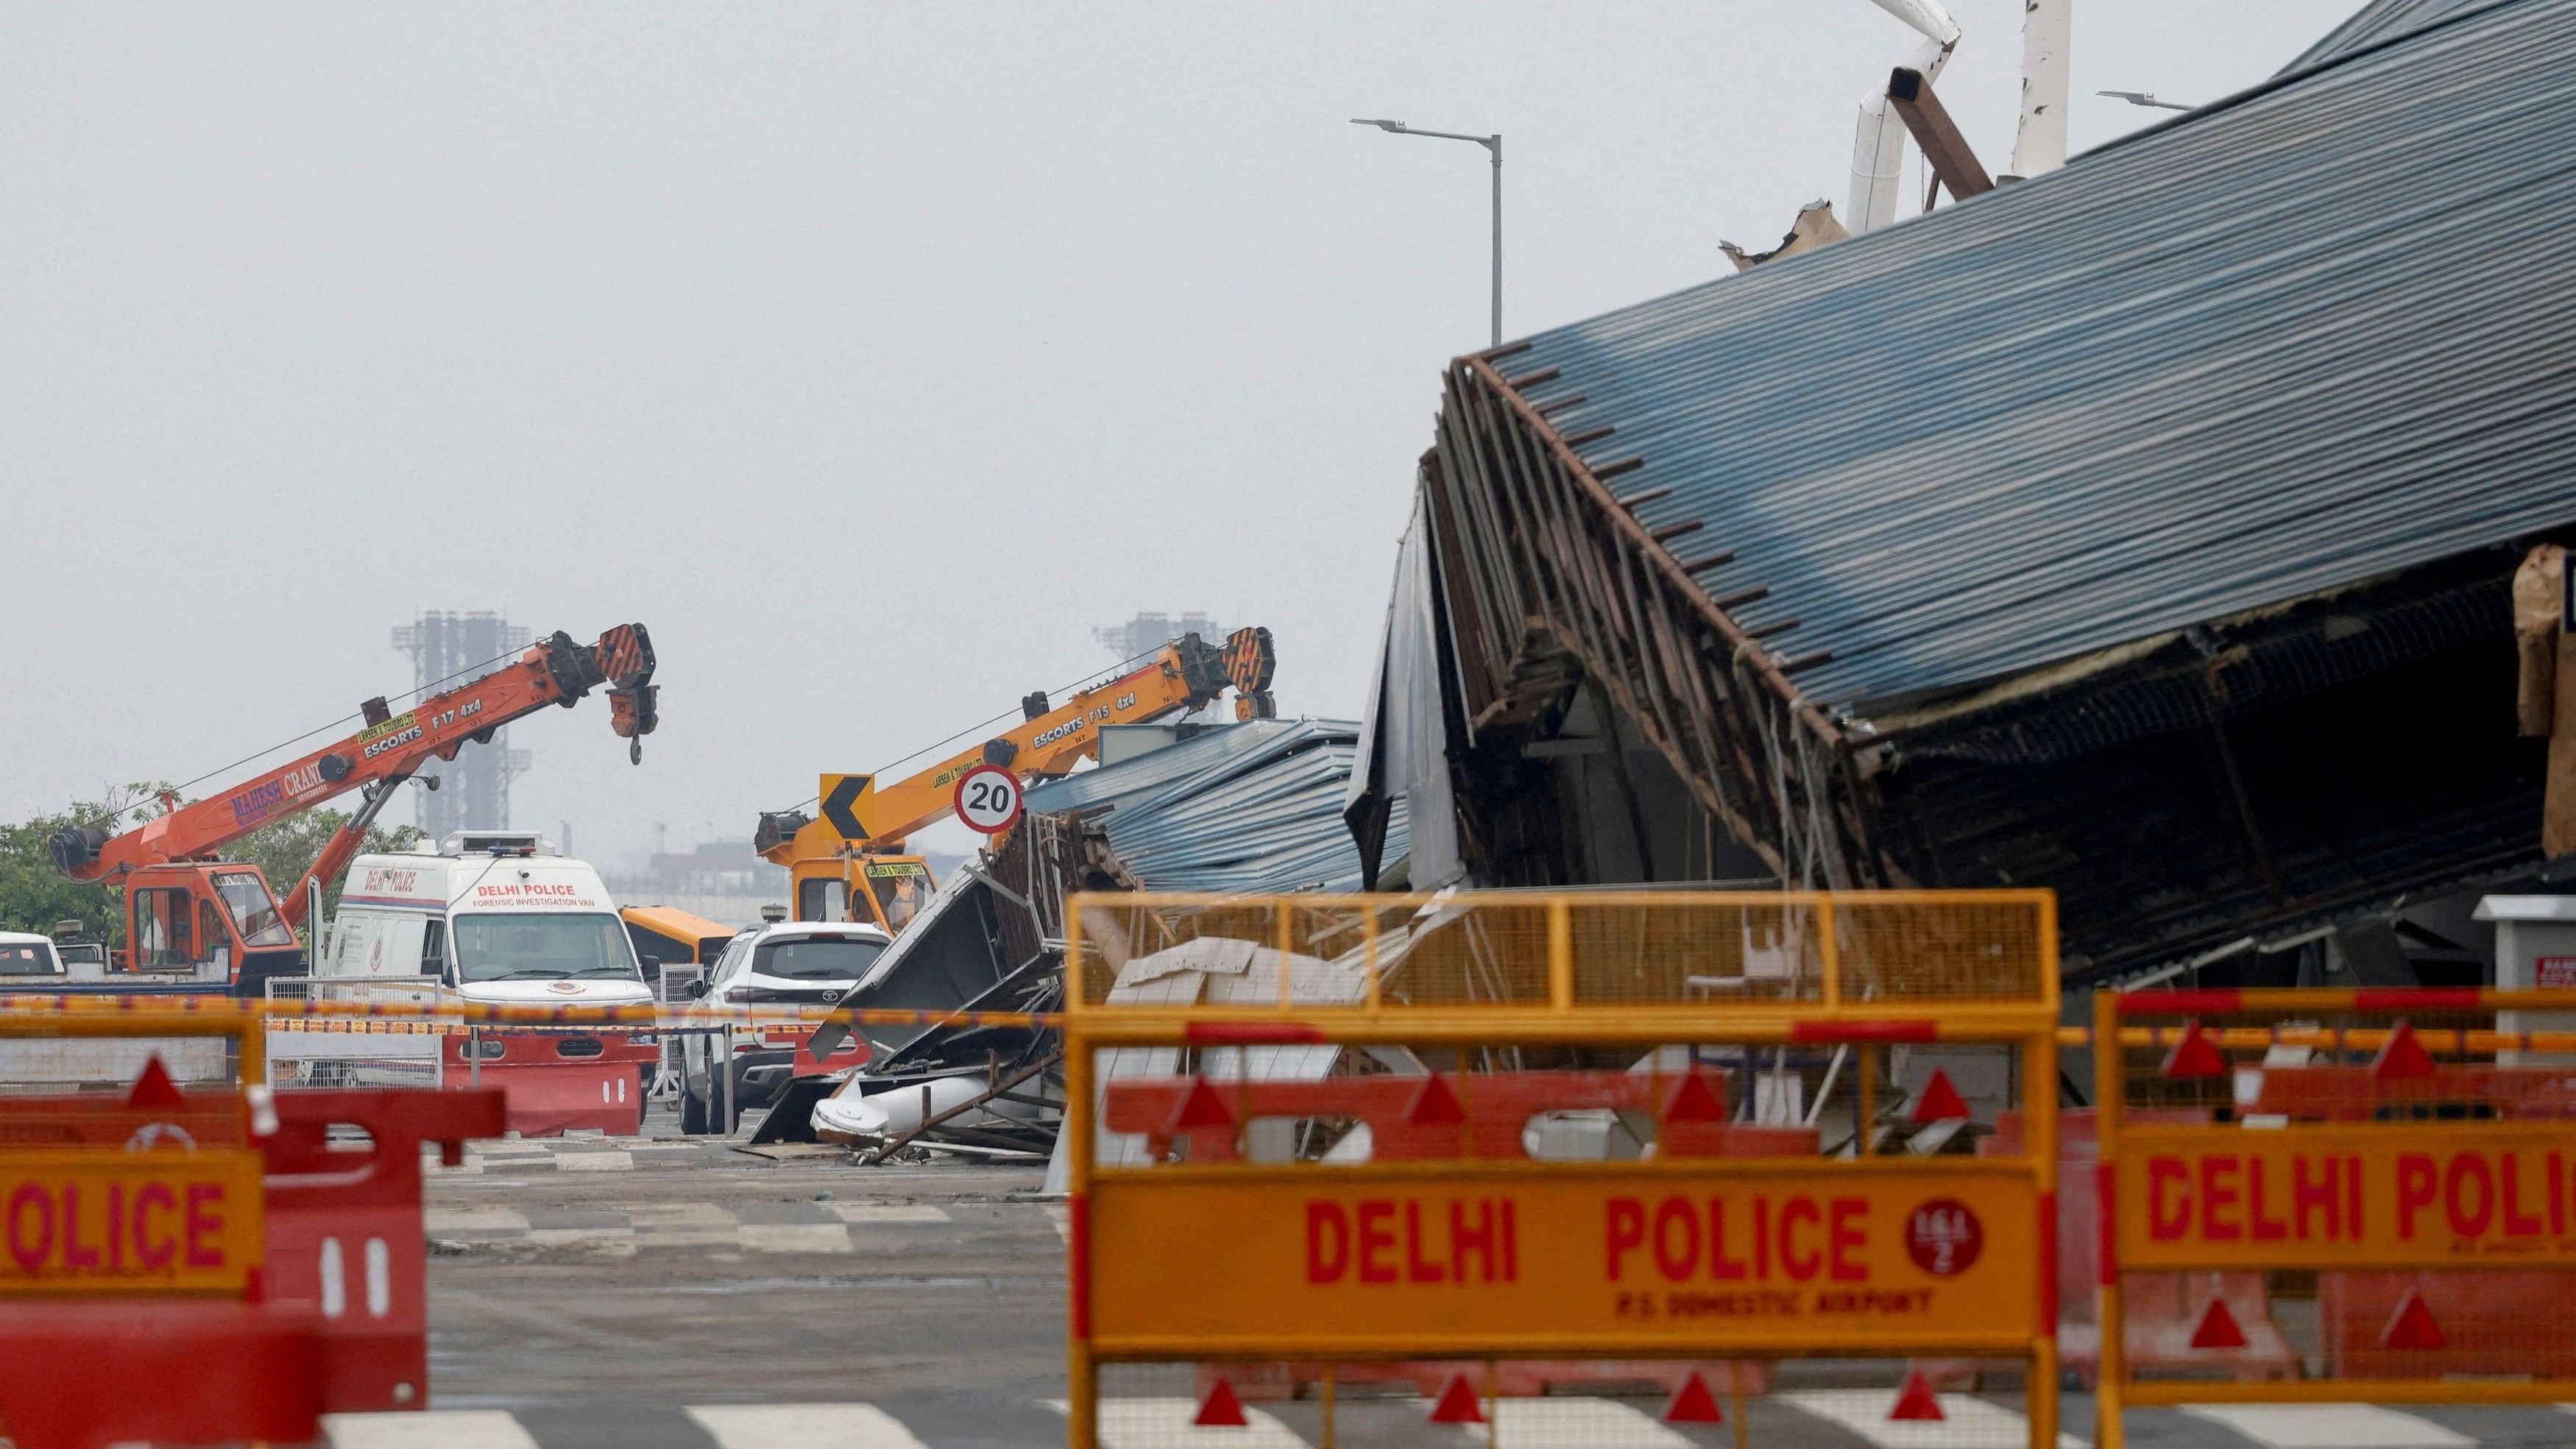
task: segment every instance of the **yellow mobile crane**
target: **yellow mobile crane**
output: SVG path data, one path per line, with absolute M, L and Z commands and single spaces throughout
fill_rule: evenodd
M 1101 725 L 1147 722 L 1207 705 L 1233 686 L 1238 720 L 1274 716 L 1272 639 L 1267 628 L 1234 630 L 1220 649 L 1189 633 L 1173 641 L 1140 668 L 1080 691 L 1056 707 L 1042 690 L 1024 697 L 1021 725 L 882 787 L 869 775 L 824 775 L 819 799 L 820 819 L 799 811 L 763 812 L 755 834 L 755 847 L 765 859 L 790 870 L 793 920 L 868 922 L 898 932 L 927 901 L 937 884 L 923 858 L 903 852 L 907 836 L 952 815 L 955 784 L 968 770 L 987 763 L 1009 768 L 1025 782 L 1065 775 L 1082 759 L 1098 757 Z

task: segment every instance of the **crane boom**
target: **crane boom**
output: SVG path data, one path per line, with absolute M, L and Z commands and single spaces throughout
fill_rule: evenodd
M 957 779 L 979 764 L 998 764 L 1029 780 L 1068 774 L 1083 758 L 1097 758 L 1102 725 L 1146 722 L 1207 705 L 1235 687 L 1238 718 L 1266 717 L 1275 710 L 1269 690 L 1275 666 L 1269 630 L 1248 627 L 1232 633 L 1220 649 L 1190 633 L 1172 641 L 1143 666 L 1051 704 L 1043 691 L 1024 697 L 1021 724 L 889 784 L 864 776 L 834 776 L 847 798 L 836 798 L 832 784 L 826 783 L 820 820 L 796 811 L 762 813 L 754 844 L 761 856 L 790 870 L 797 901 L 796 919 L 830 918 L 808 904 L 807 881 L 827 877 L 844 885 L 844 899 L 853 919 L 867 920 L 866 903 L 851 878 L 852 866 L 874 857 L 889 871 L 907 836 L 951 816 Z M 911 865 L 903 868 L 926 878 L 926 867 Z M 879 917 L 879 923 L 896 929 L 901 922 Z
M 630 757 L 640 757 L 640 739 L 657 725 L 653 648 L 642 624 L 625 624 L 585 647 L 560 630 L 499 671 L 421 700 L 414 708 L 396 716 L 381 698 L 366 702 L 363 727 L 346 738 L 261 775 L 221 796 L 174 808 L 134 829 L 112 836 L 104 826 L 66 827 L 48 840 L 52 857 L 62 872 L 80 881 L 120 881 L 154 866 L 211 859 L 222 846 L 356 788 L 367 791 L 367 803 L 327 844 L 307 880 L 325 879 L 347 865 L 390 789 L 433 758 L 452 761 L 466 743 L 488 741 L 498 728 L 548 705 L 569 706 L 604 684 L 611 698 L 613 732 L 631 741 Z M 301 887 L 279 905 L 289 925 L 300 923 L 307 894 Z

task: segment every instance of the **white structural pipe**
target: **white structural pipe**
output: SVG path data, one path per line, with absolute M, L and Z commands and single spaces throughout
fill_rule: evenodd
M 2026 178 L 2039 175 L 2063 165 L 2067 155 L 2067 111 L 2070 93 L 2069 60 L 2072 0 L 2025 0 L 2021 108 L 2009 173 Z
M 1898 181 L 1907 142 L 1905 126 L 1886 99 L 1884 77 L 1860 104 L 1853 151 L 1846 225 L 1855 235 L 1897 219 Z M 1961 37 L 1960 29 L 1937 0 L 1873 0 L 1878 6 L 1927 37 L 1924 43 L 1904 63 L 1931 80 L 1938 75 Z

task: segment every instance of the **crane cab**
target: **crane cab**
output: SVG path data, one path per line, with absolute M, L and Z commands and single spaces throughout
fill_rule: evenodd
M 265 878 L 256 867 L 238 862 L 184 861 L 139 867 L 125 878 L 126 948 L 112 955 L 107 979 L 137 983 L 202 984 L 230 988 L 236 996 L 263 997 L 270 978 L 304 974 L 305 953 Z
M 849 922 L 875 925 L 891 935 L 899 934 L 929 902 L 937 886 L 925 859 L 919 856 L 850 854 L 798 859 L 791 865 L 792 919 L 801 922 Z

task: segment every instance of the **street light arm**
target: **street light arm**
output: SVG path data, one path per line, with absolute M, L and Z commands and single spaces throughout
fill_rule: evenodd
M 1476 135 L 1416 129 L 1407 129 L 1400 134 L 1466 141 L 1484 146 L 1491 150 L 1499 150 L 1500 135 Z

